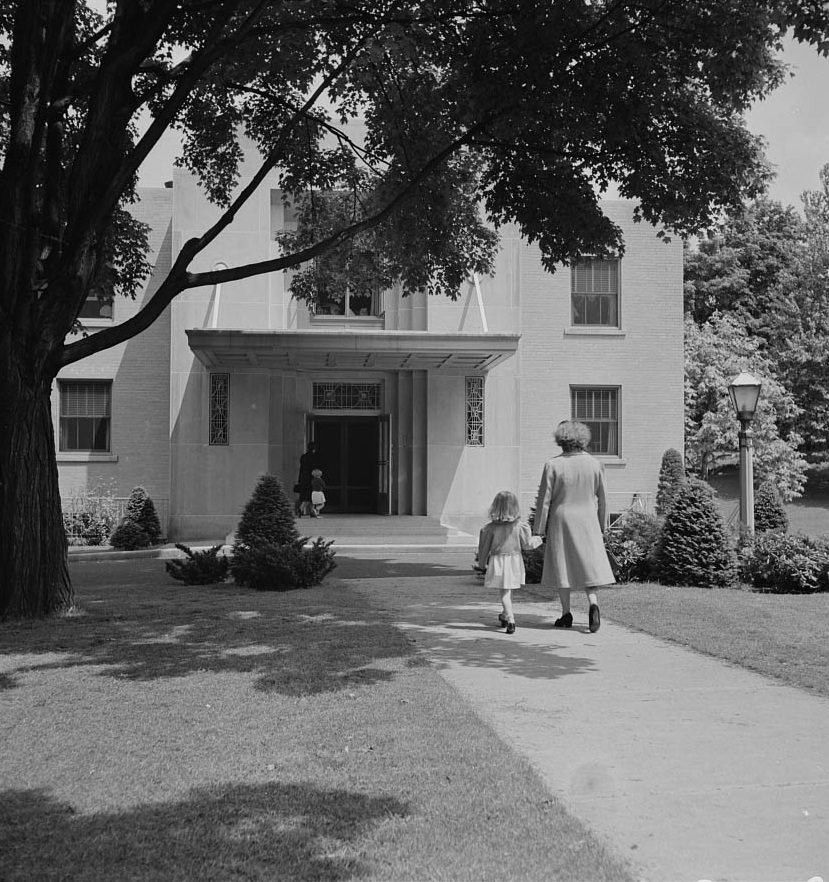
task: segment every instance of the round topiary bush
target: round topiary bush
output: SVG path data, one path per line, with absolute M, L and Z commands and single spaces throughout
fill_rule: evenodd
M 138 524 L 128 520 L 124 520 L 113 532 L 110 538 L 110 544 L 115 548 L 121 550 L 136 550 L 146 548 L 151 545 L 150 539 L 144 530 Z
M 686 482 L 687 478 L 682 456 L 676 449 L 670 448 L 664 452 L 662 459 L 658 480 L 658 485 L 655 506 L 657 516 L 664 517 L 668 512 L 673 504 L 678 489 Z
M 789 525 L 788 517 L 779 491 L 773 480 L 766 480 L 760 485 L 755 496 L 754 506 L 755 528 L 756 532 L 762 532 L 778 530 L 785 532 Z
M 715 502 L 712 489 L 705 483 L 696 479 L 688 479 L 679 489 L 664 522 L 655 555 L 655 574 L 662 583 L 670 585 L 694 585 L 704 587 L 728 587 L 734 583 L 737 570 L 737 559 Z
M 124 522 L 131 522 L 137 524 L 145 533 L 149 540 L 149 544 L 156 544 L 160 541 L 162 533 L 160 522 L 153 502 L 145 488 L 137 485 L 132 491 L 126 505 Z

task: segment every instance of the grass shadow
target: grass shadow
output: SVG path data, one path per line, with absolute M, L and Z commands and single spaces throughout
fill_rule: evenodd
M 186 800 L 140 806 L 127 810 L 82 815 L 40 790 L 11 790 L 0 793 L 0 878 L 5 882 L 70 879 L 74 882 L 103 882 L 135 880 L 175 880 L 179 882 L 223 882 L 264 878 L 292 880 L 339 880 L 360 878 L 372 872 L 359 843 L 371 828 L 390 819 L 408 816 L 410 806 L 393 797 L 372 796 L 340 789 L 321 789 L 309 783 L 293 784 L 270 783 L 263 785 L 236 785 L 194 790 Z
M 3 623 L 3 647 L 0 657 L 0 688 L 15 688 L 21 681 L 18 675 L 37 670 L 95 665 L 100 675 L 135 680 L 180 677 L 200 671 L 253 673 L 258 690 L 292 696 L 331 692 L 390 679 L 394 675 L 377 662 L 411 656 L 414 650 L 406 637 L 381 618 L 359 597 L 333 581 L 317 588 L 285 593 L 256 592 L 230 583 L 214 586 L 186 586 L 171 581 L 159 560 L 136 560 L 72 565 L 79 614 L 35 622 Z

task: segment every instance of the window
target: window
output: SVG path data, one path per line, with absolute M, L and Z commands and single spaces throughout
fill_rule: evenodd
M 611 327 L 618 327 L 619 281 L 619 258 L 611 259 L 587 259 L 577 261 L 571 268 L 571 284 L 572 324 Z
M 466 413 L 465 440 L 466 446 L 484 446 L 484 377 L 470 376 L 465 378 L 466 384 Z
M 619 389 L 615 387 L 608 388 L 592 387 L 571 387 L 571 408 L 572 418 L 588 425 L 592 434 L 592 441 L 589 449 L 591 453 L 600 455 L 619 456 L 619 432 L 618 407 Z
M 109 452 L 111 432 L 111 381 L 78 381 L 60 380 L 59 384 L 60 400 L 59 425 L 59 451 L 94 452 Z
M 210 373 L 209 400 L 209 445 L 229 445 L 229 374 Z
M 93 290 L 88 295 L 78 315 L 80 321 L 92 319 L 111 320 L 113 317 L 113 297 L 111 294 L 107 295 L 103 292 L 99 290 Z
M 324 294 L 320 296 L 320 300 L 315 310 L 315 315 L 355 317 L 370 317 L 379 316 L 383 313 L 382 302 L 382 294 L 378 289 L 370 290 L 366 289 L 353 292 L 347 289 L 342 300 L 327 299 Z
M 313 382 L 313 408 L 319 410 L 380 410 L 381 383 L 377 382 L 358 383 L 342 382 Z

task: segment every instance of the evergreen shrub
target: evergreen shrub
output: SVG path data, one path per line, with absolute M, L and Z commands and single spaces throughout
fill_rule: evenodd
M 132 491 L 126 505 L 124 521 L 135 523 L 142 528 L 148 537 L 150 544 L 156 544 L 160 541 L 162 534 L 160 522 L 153 502 L 145 488 L 137 485 Z
M 670 509 L 680 486 L 686 482 L 687 478 L 682 456 L 676 449 L 670 448 L 665 451 L 662 458 L 658 481 L 658 485 L 655 506 L 657 517 L 664 517 Z
M 260 590 L 279 591 L 310 587 L 319 583 L 335 567 L 334 554 L 330 547 L 333 543 L 319 538 L 309 547 L 304 547 L 307 539 L 299 536 L 295 525 L 294 506 L 285 493 L 281 483 L 275 475 L 263 475 L 258 481 L 251 498 L 245 507 L 236 533 L 230 570 L 237 583 Z
M 817 539 L 799 534 L 791 535 L 777 530 L 756 534 L 753 543 L 749 543 L 744 550 L 741 565 L 741 572 L 744 580 L 757 590 L 777 594 L 825 592 L 829 589 L 829 542 L 825 539 Z
M 754 505 L 755 531 L 760 532 L 779 530 L 785 532 L 789 525 L 788 517 L 779 491 L 775 483 L 769 479 L 761 484 L 756 493 Z
M 120 550 L 136 550 L 146 548 L 151 545 L 150 538 L 141 526 L 134 522 L 125 519 L 113 532 L 110 538 L 110 543 L 112 547 Z
M 526 584 L 540 584 L 542 575 L 545 550 L 545 543 L 537 548 L 528 550 L 522 550 L 522 554 L 525 566 L 526 576 Z
M 655 574 L 659 581 L 668 585 L 693 585 L 703 587 L 726 587 L 735 583 L 737 558 L 716 505 L 712 489 L 705 483 L 697 479 L 689 479 L 681 485 L 665 518 L 655 553 Z
M 655 516 L 644 512 L 630 511 L 617 520 L 605 534 L 605 546 L 614 556 L 618 565 L 616 576 L 618 582 L 639 581 L 647 581 L 653 577 L 656 550 L 660 535 L 662 521 Z
M 219 583 L 225 581 L 229 568 L 229 558 L 218 555 L 223 546 L 217 545 L 205 550 L 193 552 L 188 546 L 177 543 L 175 547 L 185 554 L 185 559 L 165 561 L 165 568 L 169 575 L 178 580 L 190 585 L 203 585 Z

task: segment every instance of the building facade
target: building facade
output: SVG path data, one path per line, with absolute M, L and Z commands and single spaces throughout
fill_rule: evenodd
M 475 533 L 498 489 L 515 489 L 526 513 L 532 504 L 544 461 L 559 452 L 551 436 L 559 420 L 576 417 L 592 425 L 595 451 L 606 468 L 612 511 L 626 509 L 637 494 L 647 504 L 654 496 L 662 454 L 668 447 L 683 448 L 682 248 L 679 242 L 665 243 L 648 224 L 634 223 L 632 202 L 604 202 L 603 211 L 623 229 L 626 249 L 620 259 L 585 261 L 552 274 L 544 271 L 537 249 L 523 241 L 515 229 L 504 229 L 494 277 L 471 279 L 456 301 L 421 294 L 404 298 L 395 290 L 322 307 L 315 315 L 288 295 L 289 274 L 275 273 L 182 293 L 148 331 L 120 346 L 68 367 L 57 378 L 53 399 L 61 490 L 65 498 L 83 489 L 104 485 L 124 497 L 139 483 L 152 495 L 171 540 L 218 539 L 232 532 L 260 474 L 275 473 L 290 491 L 306 444 L 315 440 L 331 512 L 431 515 L 446 524 Z M 134 212 L 151 227 L 152 275 L 136 301 L 90 302 L 82 320 L 88 333 L 134 314 L 159 285 L 183 243 L 206 230 L 219 216 L 188 173 L 177 172 L 171 187 L 143 190 Z M 232 224 L 191 267 L 197 271 L 264 260 L 279 255 L 274 233 L 293 223 L 274 181 L 263 185 Z

